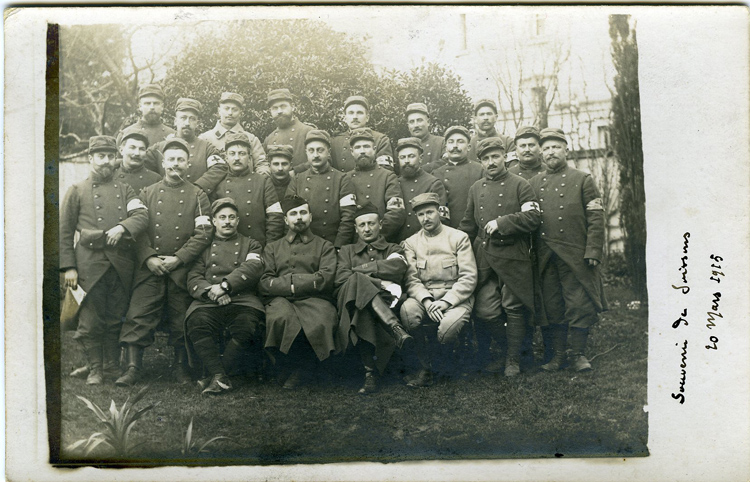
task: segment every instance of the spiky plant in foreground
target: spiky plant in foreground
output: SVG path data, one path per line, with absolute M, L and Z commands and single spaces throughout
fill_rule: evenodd
M 193 439 L 193 416 L 191 419 L 185 434 L 183 446 L 181 452 L 183 456 L 196 456 L 203 452 L 208 452 L 205 449 L 208 445 L 218 440 L 224 439 L 229 440 L 229 437 L 221 436 L 214 437 L 204 443 L 198 448 L 198 441 Z
M 86 439 L 78 440 L 66 448 L 72 453 L 81 453 L 85 456 L 90 455 L 99 446 L 109 449 L 103 452 L 118 456 L 129 456 L 134 449 L 143 444 L 131 444 L 130 433 L 135 423 L 139 419 L 147 412 L 155 407 L 159 402 L 150 404 L 143 408 L 135 410 L 135 405 L 143 398 L 149 387 L 145 386 L 140 389 L 131 402 L 129 395 L 119 411 L 114 400 L 112 399 L 108 415 L 100 407 L 85 397 L 76 395 L 95 415 L 105 426 L 106 430 L 94 433 Z

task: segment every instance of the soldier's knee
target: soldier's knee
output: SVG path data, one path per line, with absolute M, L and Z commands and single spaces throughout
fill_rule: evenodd
M 402 305 L 400 311 L 400 318 L 403 326 L 410 332 L 416 329 L 421 325 L 425 315 L 424 307 L 418 301 L 412 298 L 408 298 Z

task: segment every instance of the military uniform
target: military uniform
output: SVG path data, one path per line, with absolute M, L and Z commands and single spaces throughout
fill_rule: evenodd
M 121 130 L 117 135 L 117 145 L 119 146 L 122 140 L 123 132 L 127 129 L 135 127 L 145 132 L 148 138 L 149 146 L 152 146 L 166 139 L 171 135 L 176 135 L 176 131 L 172 128 L 167 126 L 160 122 L 156 124 L 149 124 L 140 119 L 137 122 Z
M 443 183 L 434 176 L 421 169 L 417 173 L 413 179 L 407 179 L 402 175 L 398 179 L 402 192 L 405 205 L 406 219 L 404 224 L 397 239 L 401 241 L 411 236 L 420 230 L 421 226 L 411 205 L 411 200 L 418 195 L 428 192 L 432 192 L 438 195 L 441 206 L 447 206 L 447 195 Z
M 435 170 L 433 174 L 436 178 L 442 181 L 447 195 L 447 203 L 450 217 L 448 225 L 455 228 L 459 225 L 461 220 L 466 212 L 469 189 L 475 182 L 483 177 L 483 169 L 481 164 L 467 159 L 458 163 L 448 162 L 443 166 Z
M 506 167 L 512 167 L 512 161 L 515 160 L 515 140 L 511 137 L 498 133 L 496 129 L 494 128 L 486 133 L 476 133 L 470 140 L 468 154 L 469 160 L 477 162 L 479 161 L 477 154 L 477 143 L 486 138 L 496 137 L 502 139 L 505 152 L 507 157 L 506 162 Z
M 130 170 L 121 165 L 115 173 L 114 178 L 121 182 L 126 183 L 132 187 L 135 193 L 139 193 L 144 188 L 159 181 L 163 178 L 158 174 L 142 166 L 138 169 Z
M 352 242 L 354 235 L 354 212 L 356 205 L 353 186 L 349 176 L 334 169 L 327 165 L 323 171 L 317 173 L 310 169 L 295 176 L 292 180 L 288 189 L 288 194 L 299 196 L 307 200 L 312 214 L 310 229 L 313 233 L 334 244 L 337 249 Z
M 547 165 L 541 160 L 537 165 L 527 166 L 520 162 L 513 166 L 508 169 L 510 173 L 515 174 L 529 181 L 535 176 L 541 172 L 545 171 L 547 169 Z
M 239 175 L 230 170 L 225 179 L 219 184 L 213 197 L 227 197 L 234 200 L 238 208 L 238 216 L 239 220 L 238 233 L 256 240 L 263 246 L 282 237 L 285 227 L 278 196 L 271 179 L 267 176 L 253 172 L 248 168 L 245 172 Z
M 386 240 L 396 241 L 403 225 L 405 217 L 405 207 L 403 203 L 402 195 L 398 180 L 394 173 L 373 163 L 367 170 L 356 170 L 346 173 L 345 177 L 349 179 L 354 188 L 357 204 L 363 204 L 368 201 L 374 204 L 378 209 L 383 224 L 382 233 Z
M 332 158 L 331 163 L 333 167 L 343 172 L 348 172 L 354 170 L 356 165 L 356 161 L 351 149 L 350 142 L 352 131 L 336 136 L 332 139 Z M 392 146 L 388 137 L 381 133 L 376 131 L 372 131 L 374 138 L 375 146 L 375 158 L 385 155 L 393 158 Z
M 229 129 L 225 128 L 218 120 L 214 128 L 199 135 L 198 138 L 208 142 L 213 146 L 220 155 L 223 155 L 225 148 L 225 142 L 228 134 L 235 133 L 243 133 L 247 136 L 251 143 L 251 164 L 250 168 L 254 171 L 259 166 L 267 166 L 266 154 L 262 143 L 255 135 L 245 130 L 239 122 Z
M 445 138 L 441 136 L 437 136 L 429 133 L 424 139 L 420 139 L 424 150 L 423 155 L 422 166 L 428 173 L 441 165 L 439 162 L 445 152 Z
M 307 159 L 305 145 L 305 139 L 308 132 L 315 128 L 294 118 L 291 126 L 283 129 L 277 128 L 270 134 L 265 139 L 263 143 L 264 148 L 267 150 L 269 145 L 291 145 L 293 149 L 292 170 L 298 173 L 304 171 L 307 167 Z
M 270 176 L 271 181 L 277 194 L 277 198 L 281 201 L 286 195 L 290 184 L 291 184 L 292 177 L 287 178 L 285 182 L 277 180 L 274 176 Z

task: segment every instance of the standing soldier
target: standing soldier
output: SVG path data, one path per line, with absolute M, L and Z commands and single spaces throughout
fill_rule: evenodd
M 292 179 L 290 172 L 293 155 L 293 150 L 292 146 L 286 145 L 272 145 L 268 147 L 268 154 L 270 174 L 270 178 L 276 191 L 279 201 L 283 200 L 286 195 L 287 191 Z
M 507 336 L 507 359 L 505 365 L 505 376 L 514 376 L 520 374 L 520 357 L 527 324 L 535 310 L 534 297 L 533 269 L 530 256 L 530 234 L 540 225 L 540 213 L 535 194 L 528 182 L 517 176 L 509 173 L 505 166 L 505 155 L 503 139 L 498 138 L 486 138 L 479 142 L 477 152 L 485 172 L 485 177 L 470 187 L 467 209 L 459 228 L 475 239 L 474 247 L 479 273 L 478 289 L 475 300 L 475 327 L 481 347 L 489 348 L 491 337 L 500 342 Z M 486 370 L 499 371 L 502 361 L 496 359 Z M 507 321 L 507 331 L 503 333 L 503 319 Z
M 115 382 L 119 386 L 131 386 L 137 382 L 140 376 L 144 348 L 152 344 L 154 340 L 154 332 L 161 321 L 163 312 L 167 311 L 169 331 L 169 344 L 175 348 L 176 378 L 180 383 L 188 383 L 190 379 L 184 341 L 184 316 L 193 299 L 187 291 L 186 278 L 190 265 L 211 242 L 212 232 L 208 198 L 203 191 L 185 180 L 190 149 L 186 141 L 180 138 L 167 139 L 164 149 L 163 169 L 165 173 L 163 180 L 143 189 L 140 198 L 148 209 L 149 220 L 147 234 L 139 237 L 137 245 L 137 271 L 134 278 L 132 299 L 119 339 L 127 348 L 128 370 Z
M 263 145 L 267 150 L 269 145 L 291 145 L 293 149 L 292 170 L 296 173 L 304 171 L 308 166 L 308 159 L 305 153 L 306 143 L 306 136 L 314 127 L 299 121 L 296 115 L 296 108 L 293 97 L 288 89 L 276 89 L 268 93 L 267 102 L 267 107 L 276 126 L 275 130 L 265 138 Z
M 516 174 L 529 181 L 537 174 L 547 169 L 547 165 L 543 162 L 541 148 L 539 144 L 539 131 L 536 127 L 530 126 L 525 126 L 518 129 L 515 136 L 516 151 L 518 159 L 517 163 L 508 169 L 511 173 Z
M 104 374 L 117 377 L 120 351 L 118 339 L 121 326 L 121 320 L 127 309 L 134 269 L 133 240 L 146 228 L 148 217 L 146 209 L 129 185 L 113 179 L 115 164 L 116 142 L 113 136 L 96 136 L 89 139 L 89 158 L 91 173 L 87 179 L 72 186 L 66 194 L 61 208 L 60 231 L 60 269 L 64 274 L 64 287 L 76 289 L 79 283 L 87 294 L 80 309 L 78 326 L 74 336 L 83 347 L 88 363 L 87 384 L 102 384 Z M 74 245 L 75 232 L 80 233 L 79 241 Z
M 239 223 L 237 229 L 241 235 L 252 238 L 257 241 L 263 246 L 282 237 L 284 233 L 284 227 L 283 216 L 277 194 L 272 181 L 268 176 L 252 171 L 250 166 L 252 145 L 246 132 L 227 134 L 225 153 L 229 171 L 226 178 L 219 184 L 214 195 L 233 199 L 238 209 Z
M 506 167 L 512 167 L 516 160 L 515 145 L 513 138 L 504 135 L 497 132 L 496 126 L 498 115 L 498 110 L 495 101 L 488 99 L 481 99 L 474 104 L 475 123 L 477 130 L 477 134 L 471 137 L 468 155 L 470 160 L 474 161 L 478 161 L 477 150 L 477 143 L 483 139 L 490 137 L 499 137 L 503 142 L 506 154 Z
M 539 198 L 541 210 L 541 225 L 537 233 L 537 253 L 544 305 L 550 325 L 542 328 L 551 331 L 554 354 L 550 362 L 541 367 L 546 371 L 557 371 L 564 365 L 569 333 L 573 369 L 577 371 L 591 370 L 591 366 L 585 355 L 586 343 L 590 327 L 598 321 L 598 313 L 608 308 L 599 269 L 604 241 L 604 212 L 600 195 L 591 175 L 569 167 L 567 163 L 567 140 L 562 129 L 546 128 L 540 132 L 542 151 L 548 169 L 533 178 L 530 183 Z
M 427 106 L 423 103 L 413 103 L 408 105 L 406 110 L 407 124 L 411 136 L 419 139 L 423 150 L 422 159 L 422 165 L 424 170 L 428 173 L 445 163 L 441 159 L 445 151 L 445 138 L 430 133 L 430 115 Z
M 171 134 L 175 134 L 175 130 L 163 124 L 161 118 L 164 108 L 164 93 L 160 85 L 156 84 L 146 84 L 139 90 L 139 108 L 142 117 L 129 128 L 134 126 L 144 130 L 148 139 L 148 144 L 153 145 L 164 140 Z M 122 141 L 122 131 L 117 135 L 117 145 L 119 146 Z
M 249 164 L 251 170 L 266 174 L 268 173 L 266 157 L 263 146 L 257 137 L 251 133 L 246 131 L 241 124 L 244 106 L 244 97 L 236 93 L 224 92 L 221 96 L 219 101 L 218 112 L 219 119 L 214 128 L 201 134 L 198 138 L 211 143 L 222 155 L 225 151 L 227 138 L 229 134 L 235 134 L 244 133 L 247 137 L 251 145 L 251 158 Z
M 186 98 L 179 98 L 176 105 L 175 124 L 177 128 L 177 135 L 150 147 L 146 154 L 146 167 L 163 176 L 165 173 L 163 167 L 164 150 L 171 140 L 177 138 L 184 140 L 189 149 L 189 154 L 186 172 L 184 174 L 186 181 L 192 183 L 203 190 L 208 195 L 212 195 L 215 188 L 226 176 L 227 166 L 218 149 L 208 141 L 196 137 L 196 131 L 202 104 L 197 100 Z
M 396 241 L 405 219 L 405 210 L 401 190 L 396 175 L 392 172 L 377 165 L 375 158 L 375 138 L 373 132 L 367 128 L 353 130 L 350 136 L 351 152 L 356 158 L 356 169 L 346 174 L 354 188 L 357 204 L 361 205 L 369 201 L 377 207 L 383 223 L 382 234 L 390 242 Z
M 145 187 L 161 180 L 161 176 L 154 172 L 144 167 L 145 155 L 146 151 L 149 146 L 149 141 L 145 130 L 144 130 L 137 125 L 133 125 L 123 130 L 121 134 L 121 139 L 119 145 L 119 151 L 122 157 L 122 162 L 120 167 L 115 174 L 115 179 L 128 184 L 132 187 L 135 193 L 139 193 Z
M 464 326 L 468 323 L 474 300 L 473 292 L 477 285 L 477 266 L 468 235 L 451 227 L 442 225 L 439 214 L 439 199 L 435 193 L 424 193 L 414 198 L 411 202 L 423 229 L 404 241 L 403 245 L 408 265 L 406 279 L 406 286 L 409 297 L 401 306 L 401 319 L 408 332 L 415 338 L 417 354 L 421 367 L 416 377 L 407 383 L 412 387 L 431 386 L 433 353 L 441 344 L 451 350 L 457 342 Z
M 447 222 L 450 217 L 447 206 L 447 196 L 442 181 L 424 171 L 421 167 L 423 156 L 422 144 L 417 137 L 402 138 L 397 142 L 396 153 L 400 167 L 400 176 L 398 180 L 402 191 L 405 204 L 406 218 L 405 223 L 398 237 L 399 241 L 406 239 L 420 230 L 421 226 L 411 206 L 411 200 L 419 194 L 430 192 L 437 194 L 440 202 L 441 217 Z
M 370 106 L 366 98 L 362 96 L 351 96 L 345 100 L 344 109 L 344 120 L 348 127 L 349 131 L 334 137 L 332 145 L 332 166 L 344 172 L 355 170 L 357 156 L 351 148 L 353 140 L 352 133 L 366 127 L 369 117 Z M 388 162 L 393 163 L 393 153 L 389 138 L 382 133 L 368 129 L 373 138 L 374 162 L 379 165 Z
M 257 294 L 257 284 L 263 272 L 261 256 L 262 247 L 259 242 L 238 233 L 237 226 L 239 222 L 238 207 L 231 198 L 222 198 L 214 202 L 211 207 L 212 217 L 215 233 L 212 243 L 197 259 L 187 276 L 187 286 L 194 299 L 186 314 L 186 327 L 188 336 L 196 353 L 202 362 L 210 378 L 203 381 L 203 393 L 218 394 L 232 388 L 228 375 L 239 366 L 243 356 L 251 352 L 258 368 L 262 356 L 265 331 L 263 305 Z M 217 341 L 221 339 L 226 328 L 231 336 L 221 359 Z
M 354 213 L 356 206 L 354 194 L 354 189 L 348 176 L 330 166 L 330 151 L 331 139 L 327 132 L 320 130 L 311 130 L 306 137 L 305 145 L 310 169 L 295 176 L 290 184 L 289 195 L 297 195 L 305 198 L 308 202 L 312 217 L 310 229 L 313 233 L 334 244 L 337 249 L 352 242 L 354 231 Z
M 457 228 L 466 210 L 469 190 L 472 185 L 483 176 L 483 168 L 478 162 L 470 161 L 467 156 L 470 137 L 468 130 L 461 126 L 452 126 L 445 131 L 446 145 L 446 150 L 449 162 L 433 171 L 433 175 L 443 182 L 447 197 L 448 217 L 447 225 Z
M 336 251 L 331 243 L 313 234 L 310 230 L 311 215 L 307 201 L 297 196 L 288 196 L 281 202 L 289 232 L 282 238 L 266 246 L 263 255 L 265 270 L 259 286 L 260 294 L 270 299 L 266 306 L 267 334 L 265 348 L 276 348 L 281 354 L 286 355 L 284 362 L 292 364 L 292 370 L 283 387 L 287 389 L 294 389 L 309 378 L 310 371 L 316 364 L 315 360 L 324 361 L 334 352 L 340 352 L 346 340 L 337 332 L 338 320 L 335 306 L 331 303 L 336 267 Z

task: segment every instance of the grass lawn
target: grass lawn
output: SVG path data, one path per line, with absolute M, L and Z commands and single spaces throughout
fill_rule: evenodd
M 341 370 L 315 384 L 289 392 L 273 382 L 238 381 L 236 391 L 217 397 L 202 396 L 195 385 L 181 386 L 171 380 L 169 365 L 172 353 L 162 338 L 145 353 L 144 368 L 151 387 L 137 408 L 158 401 L 159 405 L 137 421 L 130 435 L 135 443 L 144 443 L 119 464 L 149 465 L 158 463 L 239 464 L 317 463 L 363 460 L 389 462 L 406 460 L 529 457 L 627 457 L 647 455 L 648 415 L 642 410 L 646 402 L 647 372 L 647 310 L 628 310 L 626 304 L 634 298 L 627 288 L 607 288 L 612 309 L 602 315 L 600 323 L 591 331 L 587 353 L 595 370 L 581 375 L 567 370 L 549 374 L 534 369 L 509 380 L 502 376 L 470 372 L 469 376 L 441 379 L 432 388 L 407 389 L 397 370 L 382 379 L 380 392 L 365 397 L 356 393 L 361 381 L 359 374 L 340 376 Z M 68 332 L 62 340 L 62 448 L 105 428 L 75 395 L 87 397 L 107 412 L 113 398 L 119 407 L 134 390 L 119 388 L 110 383 L 93 387 L 67 376 L 71 368 L 83 364 L 83 354 Z M 181 453 L 184 435 L 192 416 L 194 420 L 193 436 L 201 443 L 217 435 L 231 437 L 209 445 L 209 452 L 187 459 Z M 359 364 L 357 356 L 332 361 L 332 365 Z

